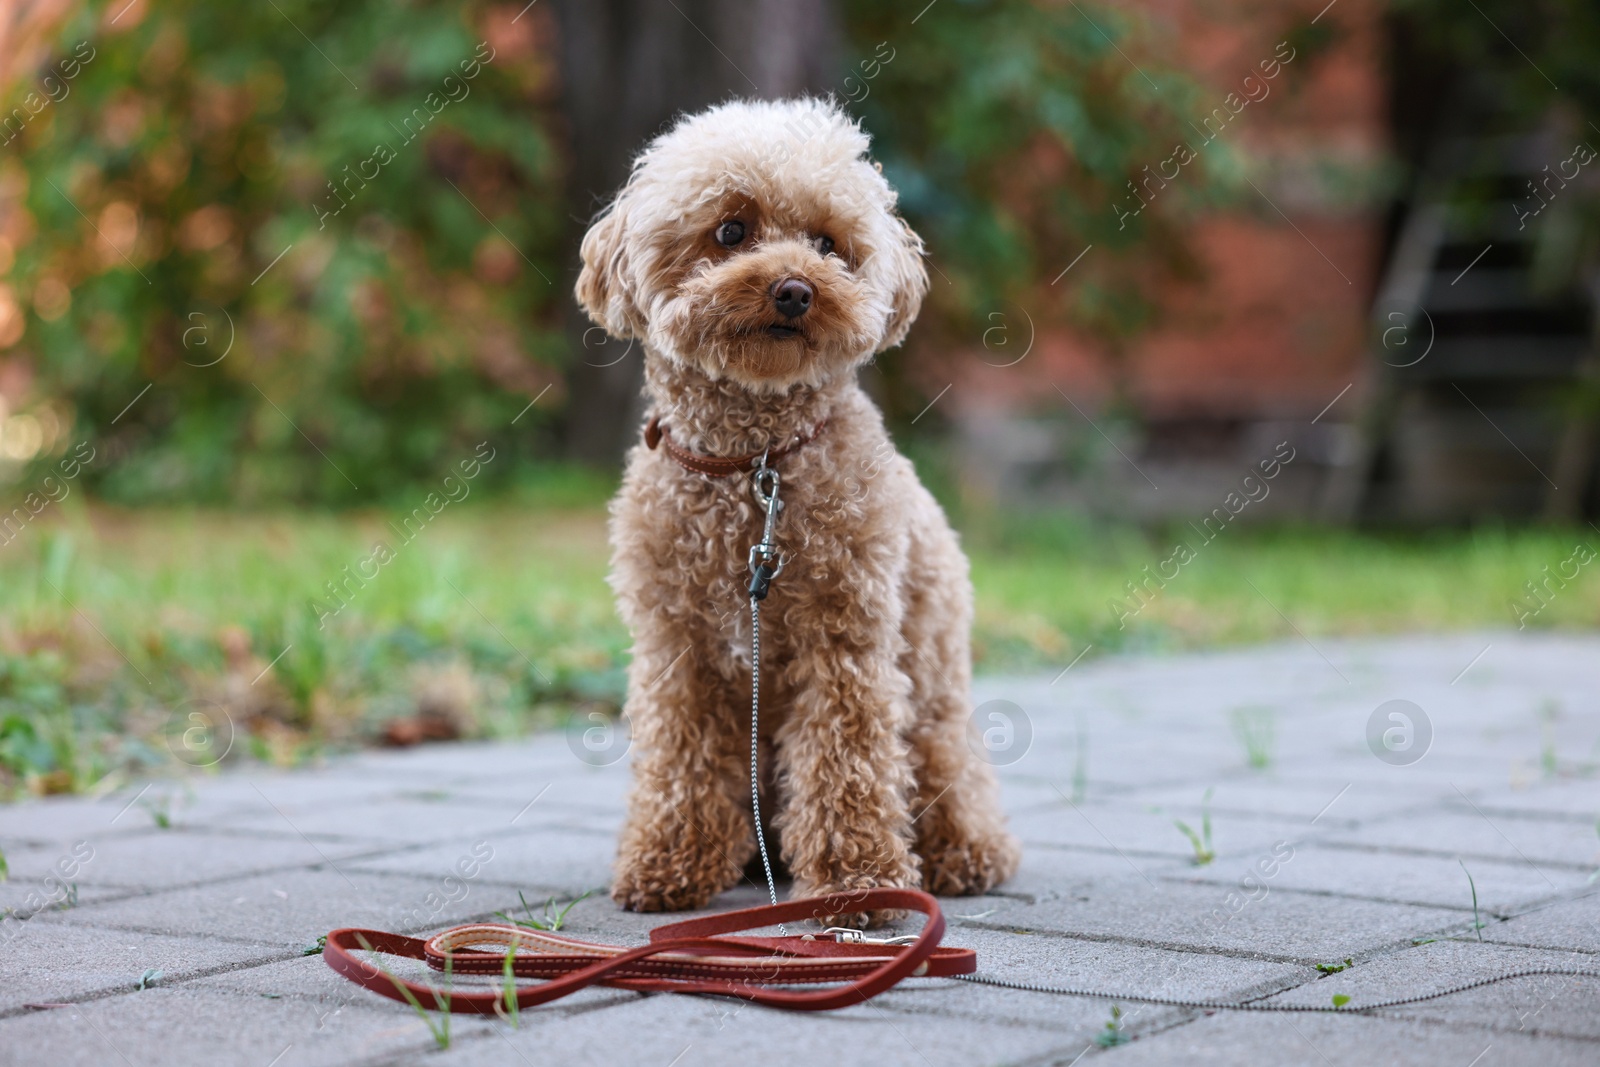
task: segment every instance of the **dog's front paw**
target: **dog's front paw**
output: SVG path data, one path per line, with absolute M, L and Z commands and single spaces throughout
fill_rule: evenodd
M 923 852 L 923 888 L 930 893 L 941 896 L 981 895 L 1010 878 L 1015 872 L 1020 861 L 1020 846 L 1014 837 L 1002 829 L 991 833 L 958 840 L 936 840 L 925 844 Z
M 698 886 L 645 876 L 641 877 L 619 877 L 612 886 L 611 895 L 614 901 L 626 910 L 642 912 L 675 911 L 704 908 L 717 891 L 710 886 Z
M 657 865 L 641 862 L 620 861 L 611 892 L 612 899 L 626 910 L 644 912 L 673 911 L 704 908 L 723 887 L 709 872 L 695 872 L 683 863 L 674 864 L 670 861 Z
M 894 870 L 870 873 L 838 874 L 814 881 L 801 879 L 795 883 L 794 898 L 824 898 L 827 903 L 825 912 L 820 909 L 814 918 L 824 926 L 836 926 L 860 929 L 873 929 L 904 919 L 909 913 L 903 909 L 878 909 L 854 912 L 844 910 L 863 900 L 865 891 L 875 887 L 912 888 L 920 886 L 920 877 L 914 864 L 904 864 Z

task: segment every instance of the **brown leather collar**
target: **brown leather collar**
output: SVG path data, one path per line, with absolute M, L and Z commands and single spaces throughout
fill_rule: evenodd
M 675 443 L 658 416 L 652 416 L 644 427 L 642 440 L 651 451 L 662 445 L 668 455 L 687 470 L 712 477 L 726 477 L 755 470 L 764 454 L 769 465 L 800 449 L 821 433 L 827 423 L 826 417 L 814 426 L 808 433 L 796 436 L 785 445 L 739 457 L 711 456 L 689 450 Z

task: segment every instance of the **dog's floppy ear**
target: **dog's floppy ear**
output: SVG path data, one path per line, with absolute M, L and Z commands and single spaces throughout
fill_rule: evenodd
M 632 295 L 626 235 L 628 212 L 625 196 L 620 195 L 592 225 L 583 238 L 580 251 L 582 266 L 575 288 L 576 299 L 592 319 L 614 337 L 624 339 L 634 336 L 638 315 Z
M 876 351 L 880 353 L 901 343 L 918 313 L 929 286 L 929 278 L 923 261 L 924 249 L 922 240 L 903 219 L 895 218 L 901 233 L 900 238 L 879 253 L 882 263 L 881 269 L 891 292 L 891 313 L 882 339 Z

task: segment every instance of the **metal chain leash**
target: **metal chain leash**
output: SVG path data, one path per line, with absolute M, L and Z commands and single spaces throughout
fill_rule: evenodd
M 751 615 L 751 793 L 754 830 L 772 904 L 777 905 L 775 882 L 760 814 L 758 757 L 759 737 L 760 653 L 760 626 L 759 605 L 769 592 L 771 581 L 781 574 L 785 561 L 772 541 L 777 515 L 782 506 L 779 496 L 779 475 L 768 465 L 765 453 L 752 476 L 752 491 L 765 516 L 762 541 L 749 550 L 748 562 L 752 575 L 748 590 Z M 786 926 L 779 923 L 780 936 L 787 936 Z
M 781 574 L 786 561 L 773 542 L 776 519 L 783 505 L 779 497 L 780 478 L 764 453 L 751 478 L 752 494 L 764 515 L 762 540 L 750 548 L 747 561 L 751 574 L 748 590 L 751 615 L 751 791 L 753 824 L 771 903 L 777 905 L 776 887 L 760 813 L 759 786 L 760 603 L 769 594 L 771 582 Z M 1544 975 L 1600 978 L 1600 971 L 1559 968 L 1525 968 L 1467 982 L 1434 992 L 1361 1005 L 1319 1006 L 1213 1001 L 1111 993 L 1102 990 L 1046 985 L 973 974 L 951 976 L 963 981 L 1026 992 L 1125 1001 L 1189 1009 L 1297 1013 L 1359 1013 L 1414 1004 L 1517 978 Z M 787 935 L 786 926 L 779 924 L 780 935 Z
M 1191 1009 L 1269 1012 L 1327 1013 L 1359 1013 L 1414 1004 L 1517 978 L 1540 975 L 1555 975 L 1600 978 L 1600 971 L 1560 968 L 1526 968 L 1463 983 L 1430 993 L 1390 999 L 1362 1005 L 1322 1006 L 1212 1001 L 1124 994 L 1085 988 L 1054 986 L 1005 979 L 979 974 L 955 975 L 951 977 L 969 982 L 1028 992 L 1132 1002 Z

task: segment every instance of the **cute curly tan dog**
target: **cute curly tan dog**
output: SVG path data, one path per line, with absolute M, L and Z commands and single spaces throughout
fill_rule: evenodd
M 827 101 L 802 99 L 782 102 L 733 102 L 684 119 L 642 151 L 626 184 L 583 241 L 578 301 L 614 337 L 641 341 L 652 418 L 610 511 L 614 591 L 634 639 L 626 709 L 635 733 L 635 776 L 611 893 L 627 909 L 651 911 L 699 907 L 736 882 L 757 850 L 750 793 L 750 553 L 764 526 L 746 473 L 762 460 L 781 475 L 783 506 L 774 523 L 785 566 L 771 588 L 761 626 L 761 812 L 769 814 L 797 896 L 879 886 L 922 886 L 941 895 L 985 892 L 1014 873 L 1020 849 L 1003 827 L 992 771 L 968 749 L 971 596 L 967 563 L 941 510 L 888 439 L 880 414 L 856 383 L 856 367 L 904 339 L 928 286 L 920 240 L 895 213 L 896 194 L 866 157 L 869 139 L 848 116 Z

